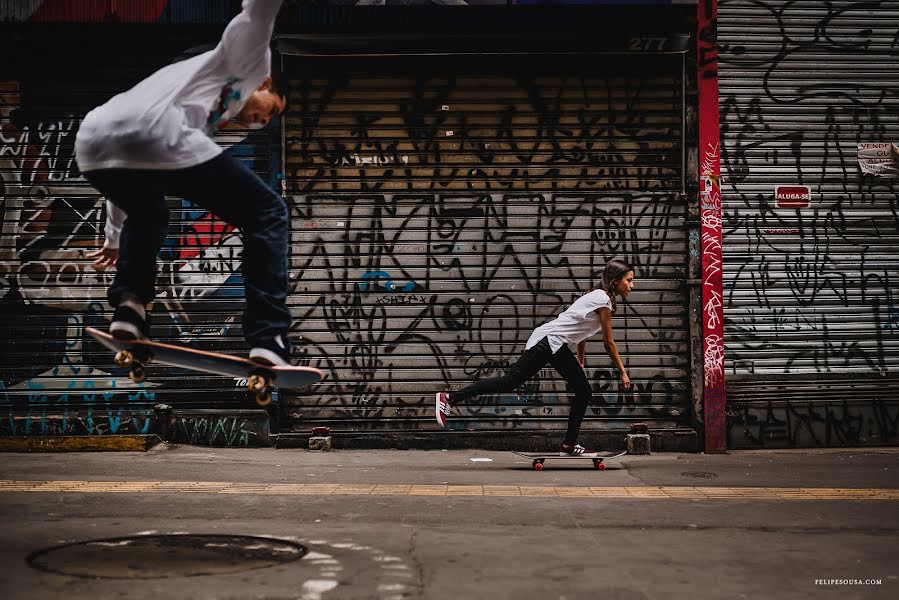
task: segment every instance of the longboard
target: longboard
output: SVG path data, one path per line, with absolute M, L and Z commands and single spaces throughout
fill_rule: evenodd
M 129 378 L 137 384 L 146 379 L 146 366 L 153 362 L 216 375 L 246 379 L 248 389 L 253 395 L 258 405 L 264 407 L 270 405 L 272 388 L 302 388 L 316 383 L 324 377 L 322 371 L 313 367 L 291 366 L 265 366 L 246 359 L 227 354 L 216 353 L 146 340 L 120 340 L 103 331 L 88 327 L 84 330 L 101 344 L 116 353 L 114 361 L 117 366 L 129 369 Z
M 534 452 L 520 452 L 514 451 L 515 454 L 532 460 L 532 465 L 533 469 L 538 471 L 543 470 L 544 462 L 548 459 L 583 460 L 592 460 L 594 467 L 599 470 L 606 470 L 605 459 L 616 458 L 625 455 L 626 451 L 599 452 L 593 453 L 587 453 L 579 455 L 572 455 L 561 452 L 546 452 L 542 453 Z

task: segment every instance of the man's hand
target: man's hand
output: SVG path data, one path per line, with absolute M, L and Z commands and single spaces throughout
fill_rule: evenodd
M 578 356 L 578 362 L 582 369 L 585 367 L 585 357 L 583 356 Z
M 105 246 L 96 251 L 88 254 L 87 253 L 86 258 L 91 259 L 95 259 L 92 265 L 95 271 L 102 272 L 108 268 L 116 265 L 119 257 L 119 248 L 109 248 Z
M 630 388 L 630 380 L 627 374 L 622 372 L 621 377 L 621 382 L 624 389 L 626 390 Z

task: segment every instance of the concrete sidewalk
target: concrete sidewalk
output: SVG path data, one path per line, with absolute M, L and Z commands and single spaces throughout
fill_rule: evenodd
M 159 446 L 146 453 L 0 454 L 1 561 L 0 592 L 4 598 L 96 597 L 255 598 L 558 598 L 738 598 L 762 595 L 778 598 L 893 598 L 899 594 L 899 450 L 757 451 L 714 456 L 663 454 L 612 459 L 606 471 L 595 471 L 590 463 L 548 462 L 544 471 L 534 472 L 528 460 L 510 453 L 475 451 L 343 451 L 320 453 L 299 450 L 231 449 Z M 283 558 L 294 542 L 310 550 L 304 558 L 283 562 L 258 556 L 268 544 L 252 538 L 244 548 L 229 547 L 222 535 L 272 537 L 289 546 L 271 549 Z M 140 534 L 144 537 L 63 548 L 25 560 L 28 555 L 57 546 Z M 201 544 L 191 535 L 218 535 Z

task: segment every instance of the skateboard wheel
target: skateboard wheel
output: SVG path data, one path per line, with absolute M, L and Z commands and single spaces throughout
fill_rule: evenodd
M 134 358 L 131 352 L 127 350 L 121 350 L 115 355 L 114 360 L 116 366 L 124 368 L 132 365 L 134 361 Z
M 141 383 L 145 380 L 146 376 L 146 372 L 143 368 L 138 366 L 139 367 L 133 367 L 129 372 L 129 376 L 130 380 L 134 383 Z
M 606 466 L 604 462 L 600 461 L 594 461 L 595 468 L 598 470 L 605 470 Z
M 543 470 L 544 466 L 543 467 L 543 462 L 539 460 L 534 460 L 532 464 L 534 470 L 539 471 Z
M 268 383 L 264 377 L 257 374 L 255 374 L 250 376 L 247 380 L 247 386 L 250 391 L 256 393 L 258 398 L 267 387 Z
M 272 401 L 272 395 L 271 390 L 266 390 L 256 394 L 255 398 L 257 405 L 264 408 L 270 405 Z

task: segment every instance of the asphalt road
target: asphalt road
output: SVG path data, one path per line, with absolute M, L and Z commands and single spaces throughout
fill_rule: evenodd
M 469 451 L 340 451 L 328 453 L 267 449 L 220 449 L 162 446 L 145 453 L 1 454 L 0 459 L 0 598 L 19 598 L 354 598 L 516 599 L 823 598 L 899 598 L 899 450 L 784 451 L 746 452 L 715 456 L 662 454 L 617 459 L 604 471 L 593 470 L 591 463 L 547 462 L 542 472 L 533 471 L 529 461 L 509 453 Z

